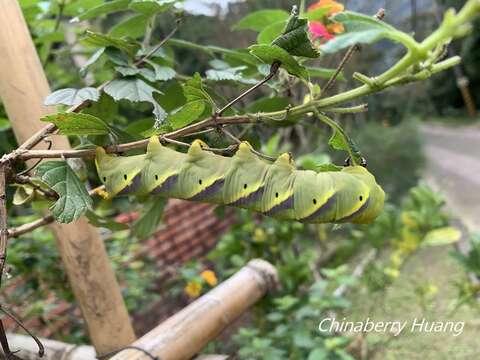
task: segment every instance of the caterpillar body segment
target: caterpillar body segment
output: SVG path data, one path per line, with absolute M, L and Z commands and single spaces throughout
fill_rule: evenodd
M 348 166 L 339 171 L 317 173 L 309 170 L 297 170 L 290 155 L 284 153 L 272 164 L 266 163 L 253 153 L 249 144 L 245 142 L 241 143 L 235 155 L 230 158 L 214 154 L 202 149 L 206 146 L 200 139 L 193 142 L 187 153 L 181 153 L 161 145 L 157 137 L 152 137 L 149 142 L 146 154 L 124 157 L 107 154 L 104 149 L 98 148 L 96 152 L 96 165 L 100 179 L 105 186 L 109 197 L 127 194 L 156 194 L 168 198 L 175 198 L 241 207 L 283 220 L 295 220 L 311 223 L 343 222 L 366 223 L 373 221 L 382 210 L 384 202 L 384 192 L 376 182 L 374 176 L 361 166 Z

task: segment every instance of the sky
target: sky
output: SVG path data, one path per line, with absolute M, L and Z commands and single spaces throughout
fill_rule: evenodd
M 222 13 L 228 9 L 228 4 L 235 2 L 241 2 L 244 0 L 187 0 L 183 3 L 186 10 L 194 14 L 199 14 L 211 16 L 218 14 L 218 9 Z

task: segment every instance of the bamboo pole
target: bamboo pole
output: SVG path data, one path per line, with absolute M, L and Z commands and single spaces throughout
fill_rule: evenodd
M 68 225 L 56 224 L 52 226 L 59 250 L 75 296 L 85 320 L 91 340 L 97 350 L 102 353 L 110 351 L 130 343 L 135 339 L 128 314 L 103 243 L 96 229 L 88 224 L 84 217 L 76 222 Z M 45 125 L 38 121 L 40 117 L 52 111 L 43 106 L 43 100 L 51 92 L 17 0 L 0 0 L 0 95 L 19 143 L 25 140 Z M 53 148 L 70 149 L 68 141 L 65 137 L 52 136 Z
M 190 359 L 212 340 L 216 338 L 223 330 L 270 290 L 276 287 L 278 281 L 276 269 L 269 263 L 259 258 L 251 261 L 244 267 L 230 278 L 165 321 L 138 340 L 133 345 L 143 349 L 163 360 L 185 360 Z M 110 359 L 113 360 L 149 360 L 149 357 L 136 350 L 124 350 Z
M 35 342 L 30 336 L 13 333 L 8 333 L 9 342 L 11 347 L 14 351 L 19 349 L 19 353 L 15 353 L 24 360 L 97 360 L 95 349 L 91 346 L 85 345 L 79 345 L 71 344 L 49 339 L 40 339 L 45 348 L 45 354 L 41 359 L 38 355 L 38 348 Z M 229 359 L 229 355 L 209 354 L 194 357 L 194 360 L 225 360 Z

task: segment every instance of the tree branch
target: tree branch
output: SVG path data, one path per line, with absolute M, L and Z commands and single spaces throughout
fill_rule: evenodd
M 277 62 L 275 62 L 271 65 L 270 72 L 264 79 L 248 89 L 244 92 L 234 99 L 232 100 L 222 108 L 221 109 L 216 111 L 214 115 L 215 119 L 222 115 L 224 112 L 232 106 L 243 98 L 251 93 L 260 87 L 274 77 L 280 67 L 281 63 Z

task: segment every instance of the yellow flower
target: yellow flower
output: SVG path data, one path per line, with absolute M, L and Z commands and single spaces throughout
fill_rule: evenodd
M 200 275 L 207 283 L 209 285 L 212 287 L 216 286 L 218 282 L 216 275 L 213 271 L 209 270 L 204 270 Z
M 190 297 L 192 298 L 196 298 L 201 294 L 202 286 L 200 283 L 194 280 L 190 282 L 189 282 L 184 289 L 185 293 Z
M 329 9 L 327 16 L 328 17 L 336 13 L 344 11 L 344 5 L 333 0 L 321 0 L 316 3 L 308 7 L 309 11 L 311 11 L 319 8 L 328 7 Z
M 253 239 L 254 241 L 258 243 L 261 243 L 267 240 L 267 236 L 265 232 L 262 228 L 257 228 L 254 230 Z
M 402 212 L 401 215 L 401 219 L 403 223 L 404 224 L 409 227 L 413 228 L 417 226 L 418 225 L 415 219 L 407 212 Z

